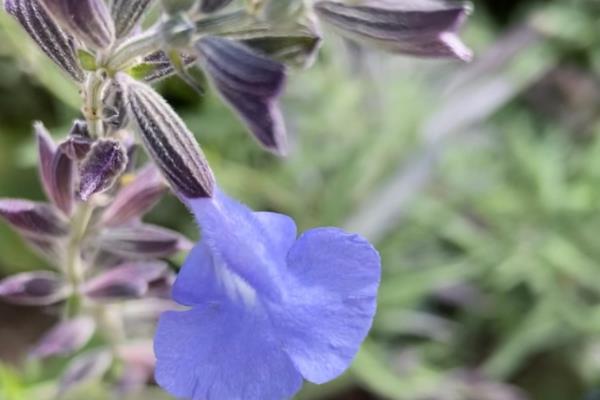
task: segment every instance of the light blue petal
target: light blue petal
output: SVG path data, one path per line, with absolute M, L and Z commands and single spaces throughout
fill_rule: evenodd
M 285 258 L 296 240 L 297 234 L 297 230 L 296 225 L 293 219 L 286 215 L 272 212 L 255 212 L 254 215 L 258 221 L 262 224 L 269 240 L 273 251 L 277 251 Z
M 357 235 L 352 235 L 335 228 L 318 228 L 307 232 L 295 243 L 288 256 L 288 269 L 286 298 L 283 304 L 271 305 L 272 322 L 285 349 L 304 378 L 314 383 L 324 383 L 336 377 L 348 368 L 370 328 L 375 313 L 377 290 L 380 278 L 380 258 L 376 250 L 364 239 Z
M 250 285 L 263 296 L 275 299 L 281 296 L 278 284 L 283 267 L 283 262 L 278 251 L 273 248 L 266 229 L 252 211 L 245 206 L 230 198 L 218 189 L 216 189 L 213 198 L 203 198 L 191 200 L 189 204 L 196 217 L 201 228 L 203 241 L 210 249 L 213 258 L 218 257 L 224 265 Z
M 201 242 L 196 245 L 187 257 L 185 262 L 178 274 L 172 289 L 172 297 L 177 303 L 188 306 L 198 305 L 223 299 L 224 292 L 217 279 L 213 259 L 207 246 Z
M 279 400 L 291 398 L 301 387 L 302 378 L 285 352 L 281 351 L 281 345 L 267 326 L 267 316 L 259 310 L 255 313 L 241 312 L 239 308 L 227 303 L 222 304 L 200 307 L 184 312 L 168 312 L 161 317 L 155 339 L 155 353 L 157 357 L 156 380 L 166 390 L 176 397 L 197 400 Z

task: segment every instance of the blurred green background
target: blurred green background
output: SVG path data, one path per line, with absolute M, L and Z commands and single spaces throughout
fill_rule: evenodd
M 471 65 L 393 57 L 357 48 L 330 36 L 314 69 L 294 72 L 284 103 L 293 149 L 288 159 L 278 159 L 260 150 L 229 111 L 212 95 L 201 98 L 175 78 L 158 86 L 196 133 L 222 187 L 256 209 L 275 210 L 293 215 L 302 230 L 319 225 L 338 225 L 365 235 L 375 242 L 383 257 L 384 273 L 377 318 L 370 336 L 349 373 L 329 385 L 305 388 L 299 399 L 487 400 L 600 400 L 600 1 L 515 1 L 479 0 L 463 37 L 478 55 Z M 44 198 L 37 182 L 32 120 L 43 120 L 58 137 L 65 134 L 80 102 L 74 89 L 5 14 L 0 14 L 0 197 Z M 45 374 L 24 372 L 16 366 L 23 350 L 53 318 L 38 310 L 0 306 L 0 399 L 14 399 Z M 0 225 L 0 275 L 45 267 L 5 225 Z M 169 197 L 152 213 L 151 220 L 196 236 L 195 226 L 183 207 Z M 142 394 L 140 399 L 165 399 L 155 391 Z

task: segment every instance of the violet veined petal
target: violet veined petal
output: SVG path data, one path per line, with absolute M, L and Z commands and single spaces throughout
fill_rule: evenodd
M 116 38 L 122 38 L 126 36 L 137 26 L 145 12 L 154 0 L 113 0 L 111 7 L 111 12 L 115 26 Z
M 200 3 L 199 8 L 201 12 L 206 13 L 213 13 L 222 9 L 229 5 L 232 1 L 233 0 L 200 0 Z
M 54 208 L 48 204 L 16 199 L 0 199 L 0 217 L 4 218 L 12 227 L 21 233 L 30 237 L 44 239 L 52 238 L 56 236 L 65 236 L 68 232 L 68 227 L 66 222 L 58 215 Z
M 284 65 L 255 52 L 246 46 L 231 40 L 216 37 L 208 36 L 197 41 L 195 47 L 199 55 L 199 61 L 219 93 L 240 117 L 248 127 L 258 141 L 266 148 L 276 153 L 284 154 L 287 146 L 285 128 L 278 100 L 286 83 L 286 69 Z
M 167 272 L 168 267 L 165 263 L 159 262 L 147 262 L 143 263 L 131 263 L 118 266 L 111 269 L 87 282 L 83 289 L 84 294 L 93 300 L 110 301 L 137 298 L 143 297 L 148 291 L 152 283 L 160 279 Z
M 149 165 L 140 171 L 131 183 L 127 184 L 118 191 L 114 199 L 102 215 L 101 222 L 103 226 L 110 226 L 121 225 L 143 215 L 154 207 L 167 190 L 167 186 L 161 177 L 156 167 L 152 165 Z
M 55 304 L 67 298 L 70 293 L 70 289 L 62 277 L 54 273 L 42 271 L 38 272 L 28 272 L 10 276 L 0 281 L 0 299 L 13 304 L 32 306 L 45 306 Z
M 71 212 L 74 200 L 74 183 L 75 163 L 66 152 L 68 147 L 57 147 L 45 127 L 41 122 L 36 122 L 34 126 L 38 143 L 40 177 L 45 191 L 48 198 L 52 203 L 66 215 L 69 216 Z
M 339 34 L 347 38 L 373 45 L 386 51 L 424 57 L 453 57 L 468 62 L 472 57 L 472 53 L 460 40 L 457 33 L 470 11 L 470 6 L 465 3 L 435 2 L 414 2 L 402 0 L 396 2 L 376 0 L 367 0 L 357 5 L 350 5 L 332 1 L 318 1 L 315 5 L 315 10 L 320 19 L 330 25 Z
M 40 180 L 48 199 L 52 200 L 54 191 L 53 187 L 54 183 L 53 168 L 53 163 L 57 147 L 54 141 L 45 127 L 42 122 L 35 122 L 34 128 L 37 141 L 38 153 L 38 161 Z
M 81 120 L 75 120 L 67 138 L 59 145 L 60 149 L 73 161 L 77 162 L 85 158 L 92 146 L 93 142 L 89 135 L 86 122 Z
M 61 30 L 44 8 L 37 0 L 6 0 L 4 3 L 5 10 L 17 20 L 46 55 L 77 82 L 83 82 L 84 78 L 84 74 L 79 64 L 75 46 L 72 37 Z
M 64 29 L 83 42 L 90 48 L 95 50 L 104 49 L 111 45 L 115 39 L 114 24 L 106 4 L 103 0 L 39 0 L 47 10 L 61 26 Z
M 79 196 L 83 201 L 87 201 L 92 195 L 103 192 L 111 188 L 124 171 L 127 165 L 127 154 L 125 149 L 119 141 L 112 139 L 100 139 L 94 143 L 89 153 L 80 166 L 80 181 Z
M 287 298 L 284 304 L 274 304 L 269 311 L 283 346 L 304 378 L 314 383 L 324 383 L 336 377 L 348 368 L 370 328 L 376 309 L 376 298 L 380 275 L 380 259 L 376 250 L 364 239 L 357 235 L 353 235 L 336 228 L 316 228 L 302 235 L 288 254 Z
M 157 330 L 154 347 L 157 358 L 156 372 L 155 376 L 158 383 L 175 397 L 203 400 L 235 399 L 254 400 L 278 400 L 290 398 L 300 389 L 302 378 L 286 354 L 281 350 L 279 341 L 268 328 L 268 316 L 264 314 L 255 314 L 247 313 L 226 302 L 199 307 L 187 312 L 168 312 L 162 315 Z
M 125 94 L 131 115 L 148 153 L 177 193 L 188 198 L 196 198 L 211 197 L 214 186 L 214 176 L 197 142 L 192 134 L 181 119 L 159 94 L 147 85 L 136 81 L 123 74 L 118 74 L 118 81 Z
M 147 224 L 132 224 L 132 225 L 109 228 L 102 231 L 98 238 L 98 247 L 107 252 L 121 256 L 127 259 L 150 259 L 168 257 L 187 247 L 187 240 L 177 232 L 164 228 Z
M 96 325 L 93 319 L 89 317 L 81 317 L 75 319 L 63 321 L 59 323 L 49 330 L 38 342 L 30 352 L 30 356 L 42 359 L 54 356 L 64 356 L 72 354 L 83 347 L 91 338 L 94 333 Z

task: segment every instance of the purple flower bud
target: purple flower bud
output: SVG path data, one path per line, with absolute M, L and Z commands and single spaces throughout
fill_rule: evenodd
M 124 74 L 118 74 L 118 81 L 123 89 L 132 118 L 135 122 L 146 149 L 165 177 L 177 193 L 187 198 L 211 197 L 214 186 L 214 178 L 211 170 L 201 150 L 192 134 L 181 119 L 166 102 L 163 98 L 150 87 L 140 82 L 135 81 Z
M 96 50 L 106 48 L 113 43 L 115 35 L 113 22 L 106 4 L 103 0 L 40 0 L 50 14 L 61 24 L 62 28 L 66 30 L 86 44 L 90 48 Z
M 86 158 L 82 163 L 80 170 L 80 189 L 79 194 L 82 200 L 87 201 L 93 195 L 102 192 L 111 188 L 115 182 L 125 169 L 127 162 L 127 156 L 126 151 L 119 141 L 111 139 L 101 139 L 95 142 Z
M 68 230 L 66 222 L 48 204 L 16 199 L 0 199 L 0 217 L 2 217 L 14 228 L 20 232 L 31 237 L 44 238 L 67 235 Z
M 49 272 L 27 272 L 14 275 L 0 281 L 0 299 L 4 300 L 12 304 L 34 306 L 45 306 L 57 303 L 67 298 L 71 291 L 66 283 L 59 275 Z
M 135 218 L 143 215 L 151 209 L 160 199 L 165 192 L 167 188 L 158 171 L 153 165 L 149 165 L 141 171 L 132 182 L 122 188 L 118 193 L 107 209 L 103 212 L 101 223 L 106 226 L 111 226 L 120 225 L 128 222 Z
M 162 279 L 167 272 L 168 268 L 166 264 L 161 262 L 142 262 L 140 263 L 128 263 L 114 268 L 96 277 L 88 282 L 84 288 L 84 293 L 90 298 L 94 300 L 105 301 L 110 301 L 140 298 L 147 294 L 151 284 Z
M 38 148 L 40 161 L 39 164 L 42 183 L 48 197 L 55 205 L 67 215 L 70 215 L 73 206 L 74 164 L 64 150 L 56 147 L 49 134 L 41 122 L 35 123 L 35 129 L 38 141 Z
M 211 79 L 215 87 L 224 99 L 238 114 L 261 144 L 269 150 L 279 154 L 284 154 L 286 150 L 286 134 L 282 116 L 278 103 L 278 99 L 286 82 L 286 71 L 284 65 L 256 53 L 246 46 L 230 40 L 216 37 L 205 37 L 196 42 L 196 48 L 200 56 L 200 63 Z
M 59 323 L 46 333 L 30 352 L 30 356 L 41 359 L 47 358 L 53 356 L 65 356 L 77 351 L 87 344 L 95 330 L 95 323 L 93 319 L 88 317 L 81 317 L 76 319 L 64 321 Z
M 138 24 L 146 10 L 153 0 L 113 0 L 111 8 L 111 13 L 115 24 L 116 38 L 122 38 L 128 35 Z
M 168 257 L 179 251 L 187 248 L 189 244 L 186 239 L 176 232 L 163 228 L 147 224 L 134 224 L 136 225 L 125 226 L 106 229 L 99 235 L 98 242 L 98 246 L 104 251 L 118 255 L 128 259 L 150 259 Z
M 99 379 L 107 372 L 111 365 L 113 360 L 111 353 L 107 350 L 93 350 L 82 354 L 72 360 L 68 365 L 60 381 L 59 388 L 59 392 L 57 398 L 62 398 L 66 392 L 75 387 Z
M 6 0 L 4 3 L 5 10 L 19 22 L 46 55 L 61 68 L 69 74 L 75 81 L 82 82 L 84 79 L 84 74 L 79 64 L 74 43 L 72 37 L 61 30 L 37 0 Z
M 86 122 L 81 120 L 75 120 L 67 138 L 59 146 L 62 151 L 74 161 L 79 161 L 85 158 L 92 146 L 92 140 L 89 136 Z
M 424 2 L 377 0 L 367 0 L 358 5 L 351 5 L 330 1 L 318 1 L 315 5 L 315 11 L 320 18 L 334 28 L 337 33 L 347 38 L 370 44 L 390 52 L 425 57 L 454 57 L 468 62 L 472 57 L 472 52 L 460 40 L 457 33 L 470 11 L 470 6 L 465 3 Z
M 229 5 L 232 1 L 233 0 L 201 0 L 200 3 L 200 11 L 204 13 L 212 13 L 220 10 L 224 8 Z

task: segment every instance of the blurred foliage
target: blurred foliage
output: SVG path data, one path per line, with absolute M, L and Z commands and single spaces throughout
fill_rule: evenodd
M 350 371 L 331 385 L 305 387 L 300 399 L 326 399 L 359 386 L 378 397 L 401 400 L 514 400 L 518 399 L 561 400 L 596 399 L 600 385 L 600 204 L 600 8 L 596 1 L 481 2 L 465 36 L 473 44 L 481 58 L 471 66 L 385 57 L 333 42 L 323 53 L 315 69 L 294 73 L 285 101 L 294 148 L 289 158 L 283 161 L 261 151 L 227 109 L 210 94 L 200 99 L 177 79 L 165 81 L 159 87 L 197 135 L 223 188 L 257 209 L 277 210 L 294 216 L 301 230 L 318 225 L 343 225 L 374 238 L 383 257 L 384 271 L 378 314 L 372 332 Z M 76 113 L 77 94 L 10 21 L 0 16 L 0 196 L 42 199 L 36 179 L 31 120 L 41 119 L 62 136 Z M 20 371 L 10 366 L 0 367 L 0 400 L 50 398 L 58 367 Z M 4 225 L 0 225 L 0 274 L 43 266 Z M 164 201 L 151 216 L 153 220 L 195 236 L 196 229 L 184 208 L 171 198 Z M 97 385 L 84 388 L 86 398 L 110 399 L 110 391 Z M 163 400 L 161 392 L 150 390 L 138 398 Z

